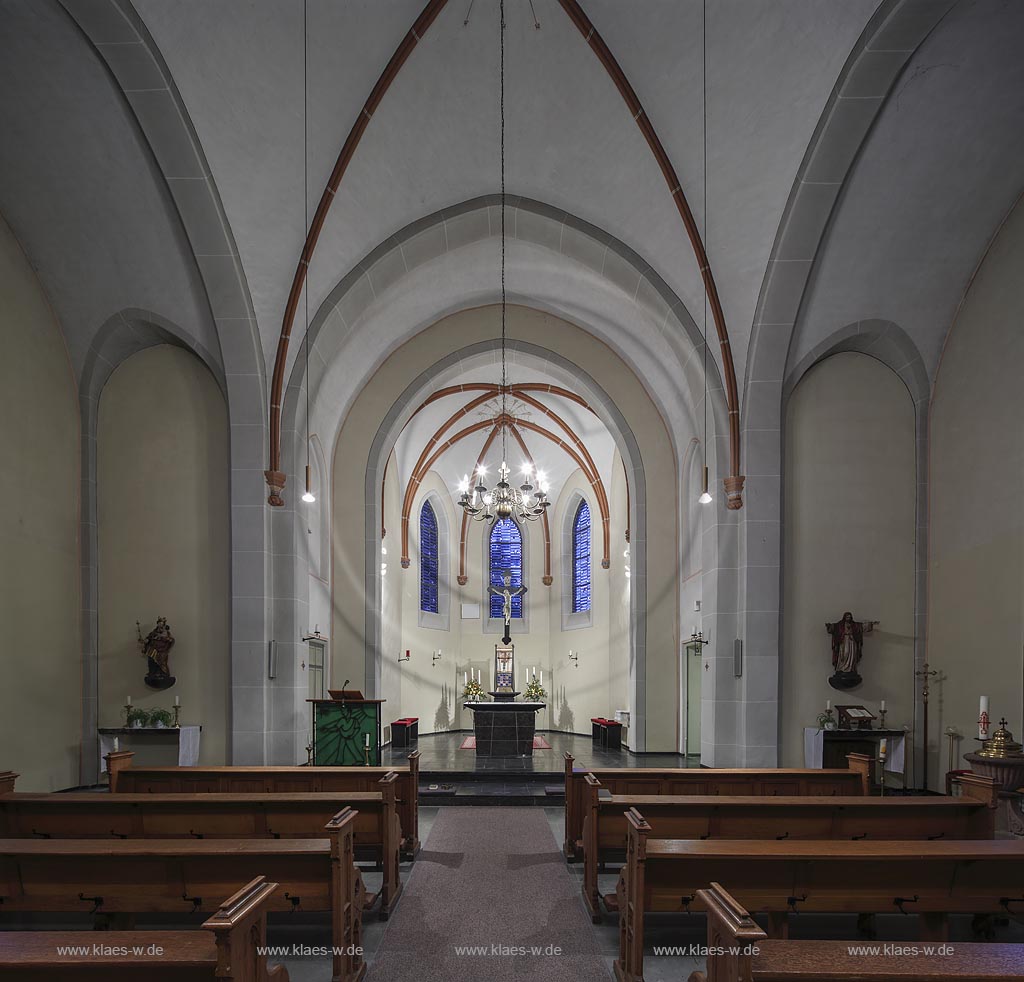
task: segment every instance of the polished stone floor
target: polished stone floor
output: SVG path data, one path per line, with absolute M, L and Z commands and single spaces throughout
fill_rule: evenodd
M 382 765 L 404 764 L 410 750 L 420 750 L 420 777 L 436 776 L 442 779 L 470 778 L 504 780 L 510 783 L 519 783 L 523 780 L 547 779 L 553 782 L 561 781 L 564 774 L 564 752 L 572 753 L 576 766 L 594 768 L 627 767 L 631 768 L 700 766 L 697 759 L 669 753 L 634 755 L 627 750 L 607 751 L 595 746 L 589 736 L 550 731 L 539 731 L 551 745 L 552 750 L 535 750 L 532 757 L 478 758 L 473 750 L 459 750 L 460 745 L 471 731 L 452 731 L 421 736 L 409 749 L 386 746 L 382 752 Z

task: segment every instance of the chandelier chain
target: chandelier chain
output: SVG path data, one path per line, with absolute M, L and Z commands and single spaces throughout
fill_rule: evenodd
M 506 204 L 505 177 L 505 0 L 499 0 L 499 45 L 500 49 L 499 72 L 500 157 L 500 207 L 501 285 L 501 358 L 502 362 L 501 385 L 501 404 L 502 420 L 506 417 L 507 378 L 506 355 Z M 506 426 L 502 424 L 502 459 L 506 459 L 507 441 Z
M 501 361 L 500 412 L 495 425 L 500 428 L 502 456 L 495 485 L 489 489 L 482 481 L 487 469 L 479 463 L 471 480 L 468 474 L 459 485 L 459 505 L 472 520 L 486 522 L 510 519 L 518 523 L 536 521 L 544 516 L 550 504 L 547 494 L 548 486 L 544 473 L 528 462 L 523 465 L 523 483 L 517 488 L 510 483 L 510 473 L 507 462 L 507 436 L 511 424 L 507 403 L 508 390 L 507 359 L 506 214 L 505 102 L 505 0 L 499 0 L 499 70 L 500 190 Z

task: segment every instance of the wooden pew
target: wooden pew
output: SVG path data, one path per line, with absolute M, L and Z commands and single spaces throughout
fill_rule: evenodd
M 737 769 L 695 768 L 670 769 L 650 768 L 622 768 L 587 770 L 574 770 L 574 757 L 565 751 L 565 855 L 569 860 L 581 858 L 586 799 L 585 774 L 592 773 L 611 794 L 634 795 L 754 795 L 758 796 L 869 795 L 872 758 L 859 754 L 847 755 L 849 769 Z
M 235 838 L 323 838 L 325 825 L 345 806 L 355 808 L 355 842 L 357 850 L 371 850 L 383 865 L 383 882 L 379 894 L 367 894 L 368 908 L 380 900 L 382 916 L 388 917 L 402 890 L 399 873 L 401 834 L 396 801 L 397 773 L 391 772 L 377 782 L 378 791 L 341 793 L 235 794 L 134 794 L 130 793 L 32 794 L 11 793 L 0 797 L 0 838 Z
M 936 841 L 714 840 L 651 839 L 649 824 L 633 809 L 626 814 L 629 827 L 626 863 L 618 882 L 620 952 L 614 968 L 620 982 L 643 982 L 643 915 L 647 912 L 677 912 L 703 910 L 697 891 L 718 879 L 729 883 L 732 895 L 749 910 L 768 913 L 774 937 L 786 936 L 789 912 L 918 914 L 921 939 L 945 940 L 948 913 L 986 914 L 1016 912 L 1024 903 L 1024 844 L 1006 840 Z
M 118 751 L 107 755 L 111 793 L 252 793 L 267 794 L 313 792 L 342 793 L 380 790 L 375 786 L 387 774 L 393 771 L 399 775 L 396 789 L 398 813 L 404 837 L 403 851 L 413 856 L 419 849 L 418 816 L 419 751 L 408 754 L 408 767 L 228 766 L 220 767 L 153 767 L 139 768 L 131 766 L 134 754 L 130 751 Z
M 0 912 L 82 912 L 94 914 L 189 913 L 218 910 L 216 899 L 239 882 L 261 873 L 282 886 L 264 905 L 268 911 L 330 912 L 333 954 L 333 982 L 355 982 L 364 972 L 361 943 L 364 886 L 354 861 L 356 813 L 345 808 L 326 825 L 326 839 L 263 839 L 219 840 L 155 839 L 139 840 L 53 839 L 0 839 Z
M 199 931 L 114 931 L 98 934 L 81 931 L 0 931 L 0 977 L 9 982 L 136 982 L 141 978 L 154 978 L 162 982 L 194 982 L 218 980 L 232 982 L 290 982 L 287 970 L 282 966 L 268 967 L 266 955 L 258 951 L 266 945 L 266 906 L 278 885 L 258 876 L 222 903 Z
M 965 979 L 1004 982 L 1024 979 L 1024 944 L 955 944 L 936 954 L 936 946 L 899 945 L 903 948 L 919 948 L 918 952 L 884 953 L 852 953 L 849 941 L 771 941 L 739 903 L 716 882 L 709 889 L 699 890 L 697 896 L 707 912 L 707 972 L 692 972 L 688 982 L 846 982 L 911 982 L 916 979 L 931 982 L 960 982 Z
M 676 796 L 610 795 L 592 773 L 583 775 L 586 798 L 583 840 L 583 896 L 595 924 L 601 920 L 598 874 L 601 861 L 624 854 L 627 841 L 627 811 L 640 810 L 658 839 L 723 839 L 950 840 L 994 838 L 998 788 L 991 778 L 970 775 L 963 785 L 963 797 L 767 796 Z M 610 909 L 616 909 L 613 895 L 605 899 Z

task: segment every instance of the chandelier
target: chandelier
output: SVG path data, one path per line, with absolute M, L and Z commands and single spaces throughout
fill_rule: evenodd
M 511 518 L 518 522 L 535 521 L 542 516 L 550 505 L 547 495 L 548 485 L 543 471 L 537 470 L 528 462 L 522 466 L 523 484 L 516 488 L 509 483 L 510 470 L 507 464 L 507 432 L 511 419 L 507 410 L 506 317 L 507 307 L 505 265 L 506 243 L 505 221 L 506 203 L 505 180 L 504 51 L 504 0 L 500 1 L 499 7 L 500 33 L 500 122 L 501 278 L 501 383 L 500 387 L 501 411 L 497 421 L 501 434 L 502 462 L 498 469 L 498 481 L 492 489 L 483 483 L 488 471 L 482 462 L 474 471 L 475 486 L 471 486 L 469 475 L 464 476 L 459 485 L 459 504 L 470 518 L 477 521 L 491 521 Z

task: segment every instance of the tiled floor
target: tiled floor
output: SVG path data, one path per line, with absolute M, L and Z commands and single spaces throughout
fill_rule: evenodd
M 420 776 L 453 779 L 461 777 L 484 779 L 513 779 L 520 774 L 524 778 L 550 779 L 554 784 L 562 779 L 564 772 L 563 752 L 572 753 L 577 767 L 674 767 L 699 766 L 696 758 L 689 759 L 677 754 L 655 754 L 635 755 L 624 749 L 617 752 L 604 751 L 594 746 L 590 737 L 551 731 L 541 731 L 551 745 L 552 750 L 534 751 L 533 757 L 495 758 L 477 758 L 474 751 L 458 749 L 469 731 L 455 731 L 444 733 L 424 735 L 409 749 L 386 746 L 381 754 L 383 765 L 404 764 L 411 749 L 420 750 Z

